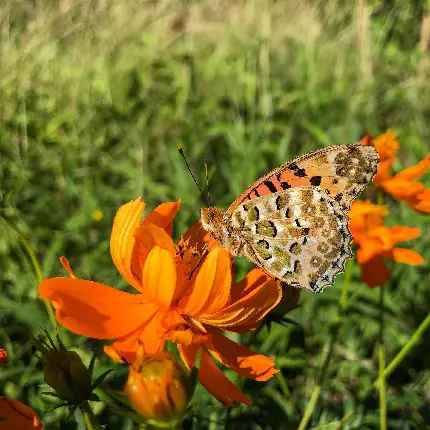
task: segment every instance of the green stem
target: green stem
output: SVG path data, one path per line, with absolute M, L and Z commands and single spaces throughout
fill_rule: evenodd
M 281 371 L 276 374 L 276 377 L 278 380 L 279 385 L 283 394 L 285 398 L 291 400 L 291 393 L 288 386 L 287 382 L 283 375 L 282 371 Z M 298 415 L 298 412 L 295 406 L 294 402 L 291 402 L 291 407 L 293 415 L 296 416 Z
M 381 383 L 379 389 L 379 395 L 380 417 L 380 430 L 387 430 L 387 422 L 386 420 L 387 416 L 386 393 L 386 388 L 384 372 L 385 365 L 385 361 L 384 346 L 381 342 L 378 349 L 379 361 L 379 372 Z
M 384 384 L 386 378 L 394 371 L 411 350 L 418 342 L 423 334 L 427 329 L 430 325 L 430 312 L 422 323 L 416 330 L 412 336 L 409 340 L 394 358 L 384 370 L 384 371 L 373 384 L 373 388 L 379 387 L 381 381 L 384 379 Z
M 20 230 L 19 228 L 9 221 L 4 217 L 2 217 L 6 225 L 17 234 L 28 256 L 33 267 L 38 285 L 43 281 L 43 277 L 40 265 L 34 252 L 30 244 L 27 240 L 25 236 Z M 55 329 L 57 325 L 55 316 L 54 311 L 52 305 L 49 301 L 43 300 L 46 310 L 48 314 L 51 325 Z
M 341 325 L 342 318 L 347 309 L 347 297 L 351 276 L 353 260 L 349 260 L 346 265 L 344 282 L 338 305 L 338 313 L 334 322 L 331 334 L 331 336 L 327 352 L 325 356 L 318 375 L 315 386 L 311 395 L 311 398 L 306 408 L 297 430 L 305 430 L 313 413 L 320 395 L 322 387 L 334 350 L 334 346 L 337 341 Z
M 88 430 L 102 430 L 102 428 L 98 421 L 89 404 L 86 400 L 80 407 L 83 413 L 87 429 Z
M 384 294 L 385 288 L 383 287 L 379 287 L 380 295 L 380 328 L 378 352 L 379 360 L 379 378 L 381 382 L 379 385 L 379 395 L 380 417 L 380 430 L 387 430 L 387 415 L 386 392 L 386 385 L 384 373 L 385 367 L 385 359 L 384 336 Z
M 319 397 L 321 391 L 321 387 L 320 385 L 316 385 L 312 393 L 311 398 L 306 408 L 305 412 L 299 425 L 298 430 L 305 430 L 311 417 L 314 410 Z

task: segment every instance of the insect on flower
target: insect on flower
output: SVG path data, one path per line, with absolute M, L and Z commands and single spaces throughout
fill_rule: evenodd
M 348 229 L 348 211 L 352 202 L 371 181 L 377 170 L 379 158 L 375 148 L 359 143 L 335 146 L 318 150 L 291 160 L 260 178 L 239 196 L 226 211 L 213 207 L 203 207 L 201 211 L 201 219 L 203 227 L 210 232 L 219 244 L 234 256 L 243 256 L 263 269 L 271 276 L 299 288 L 304 288 L 316 293 L 333 283 L 335 275 L 343 271 L 346 260 L 352 256 L 349 246 L 351 235 Z M 366 137 L 362 140 L 367 141 L 370 137 Z

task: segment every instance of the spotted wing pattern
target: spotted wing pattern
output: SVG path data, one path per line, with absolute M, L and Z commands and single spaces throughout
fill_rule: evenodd
M 263 268 L 272 276 L 296 287 L 309 289 L 314 292 L 321 292 L 325 286 L 332 284 L 336 274 L 343 271 L 346 260 L 352 256 L 349 246 L 351 236 L 348 227 L 348 218 L 341 208 L 339 203 L 326 192 L 318 187 L 301 186 L 293 189 L 273 193 L 252 199 L 238 206 L 231 215 L 231 219 L 225 222 L 231 226 L 230 230 L 241 236 L 235 243 L 240 243 L 240 248 L 232 250 L 235 255 L 242 255 Z
M 334 200 L 339 203 L 340 208 L 344 211 L 348 211 L 353 200 L 371 181 L 376 172 L 379 160 L 376 150 L 371 146 L 359 142 L 354 144 L 333 146 L 321 149 L 301 156 L 288 162 L 266 174 L 252 185 L 234 201 L 227 211 L 231 213 L 242 203 L 259 197 L 296 187 L 309 186 L 316 186 L 327 191 Z

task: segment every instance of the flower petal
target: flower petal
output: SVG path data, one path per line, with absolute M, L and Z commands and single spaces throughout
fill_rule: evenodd
M 218 329 L 209 328 L 208 330 L 211 335 L 210 344 L 207 346 L 210 353 L 226 366 L 242 376 L 259 381 L 265 381 L 271 378 L 275 374 L 279 371 L 274 368 L 275 364 L 273 360 L 234 342 L 221 334 Z
M 427 194 L 423 193 L 422 193 L 417 197 L 417 202 L 412 205 L 413 209 L 418 212 L 425 215 L 429 215 L 430 213 L 430 195 L 427 198 Z M 429 195 L 430 194 L 430 190 L 425 191 L 429 191 Z
M 395 158 L 390 158 L 385 160 L 381 160 L 378 165 L 377 172 L 377 173 L 373 179 L 373 182 L 378 185 L 391 178 L 391 169 L 393 164 L 395 160 Z
M 0 348 L 0 365 L 7 363 L 8 358 L 8 354 L 6 349 Z
M 165 230 L 170 237 L 172 235 L 173 221 L 179 209 L 180 203 L 180 199 L 176 202 L 166 202 L 161 204 L 151 212 L 148 215 L 143 221 L 142 225 L 154 224 L 161 228 Z
M 152 303 L 145 303 L 140 294 L 129 294 L 96 282 L 78 279 L 64 278 L 50 278 L 42 282 L 39 287 L 39 293 L 41 298 L 52 301 L 56 311 L 56 317 L 59 323 L 75 333 L 86 336 L 103 339 L 116 338 L 131 332 L 141 325 L 158 307 Z
M 424 175 L 430 167 L 430 155 L 427 155 L 424 159 L 415 165 L 405 169 L 398 173 L 395 177 L 396 178 L 408 181 L 419 178 L 420 177 Z
M 232 287 L 231 292 L 231 303 L 236 302 L 256 288 L 271 279 L 262 269 L 258 268 L 254 268 L 240 281 Z
M 424 190 L 424 185 L 419 182 L 412 182 L 394 177 L 385 181 L 381 183 L 381 186 L 386 192 L 399 199 L 406 198 L 414 196 L 418 194 Z
M 7 397 L 0 397 L 0 430 L 9 430 L 13 429 L 26 430 L 43 430 L 43 424 L 39 419 L 33 409 L 17 400 Z
M 143 211 L 145 207 L 145 203 L 141 201 L 141 197 L 124 205 L 118 210 L 114 220 L 110 242 L 110 249 L 113 261 L 118 270 L 127 282 L 138 290 L 141 290 L 141 271 L 139 263 L 138 254 L 135 249 L 136 241 L 133 234 L 135 230 L 140 224 Z
M 136 329 L 132 332 L 124 336 L 119 338 L 114 342 L 110 345 L 104 346 L 104 352 L 112 359 L 120 363 L 127 364 L 133 363 L 135 359 L 137 351 L 140 345 L 139 341 L 139 337 L 143 329 L 144 324 Z
M 166 315 L 166 310 L 159 310 L 157 313 L 149 322 L 144 328 L 139 338 L 139 341 L 142 347 L 142 353 L 145 355 L 153 355 L 163 350 L 164 346 L 164 339 L 161 338 L 167 330 L 163 327 L 162 322 Z
M 361 280 L 371 288 L 382 286 L 389 278 L 390 273 L 385 263 L 380 255 L 377 255 L 372 258 L 363 264 L 361 264 Z
M 231 284 L 232 280 L 230 268 L 230 259 L 226 251 L 219 247 L 210 251 L 201 268 L 196 278 L 191 295 L 185 298 L 180 304 L 185 314 L 191 316 L 197 316 L 203 313 L 210 314 L 216 312 L 224 307 L 229 300 Z
M 134 233 L 134 236 L 141 245 L 146 251 L 148 253 L 154 246 L 158 246 L 169 251 L 173 256 L 175 252 L 174 244 L 170 235 L 162 228 L 154 224 L 146 224 L 148 225 L 143 225 L 137 228 Z
M 392 256 L 394 260 L 400 263 L 404 263 L 412 265 L 419 265 L 423 263 L 424 262 L 424 258 L 418 253 L 412 250 L 403 248 L 394 248 L 392 252 Z
M 163 242 L 161 246 L 155 245 L 148 255 L 143 268 L 142 283 L 144 290 L 142 294 L 147 301 L 156 301 L 160 306 L 165 307 L 170 306 L 175 291 L 176 283 L 176 269 L 174 255 L 171 249 L 166 249 Z M 171 239 L 161 228 L 160 230 L 169 238 L 171 243 Z M 146 228 L 153 227 L 159 228 L 152 224 Z
M 122 363 L 132 364 L 135 360 L 140 347 L 143 354 L 152 355 L 164 349 L 164 340 L 160 338 L 166 330 L 161 327 L 160 322 L 165 313 L 156 311 L 143 324 L 131 333 L 118 339 L 110 345 L 104 347 L 104 352 L 115 361 Z
M 420 233 L 420 231 L 418 228 L 414 228 L 405 226 L 393 226 L 390 230 L 392 237 L 394 243 L 397 243 L 405 241 L 419 237 Z
M 363 235 L 360 242 L 360 246 L 357 252 L 357 262 L 360 264 L 364 264 L 375 256 L 382 253 L 382 243 L 378 239 L 370 237 L 367 235 Z
M 211 359 L 206 351 L 202 349 L 201 355 L 200 366 L 198 374 L 199 380 L 206 390 L 221 402 L 229 407 L 239 403 L 250 405 L 253 402 L 235 385 L 226 377 Z M 193 367 L 197 355 L 198 347 L 194 345 L 186 346 L 182 345 L 178 345 L 178 349 L 182 359 L 189 369 Z
M 245 296 L 223 309 L 213 314 L 209 314 L 199 315 L 199 322 L 228 329 L 233 328 L 238 328 L 236 326 L 251 325 L 259 321 L 272 309 L 278 304 L 282 297 L 282 290 L 278 281 L 270 280 L 252 290 Z

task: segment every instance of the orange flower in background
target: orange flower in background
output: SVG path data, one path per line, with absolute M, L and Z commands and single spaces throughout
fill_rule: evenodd
M 390 129 L 388 129 L 385 133 L 379 136 L 375 139 L 368 143 L 373 145 L 379 154 L 380 160 L 378 167 L 378 171 L 376 175 L 373 180 L 374 184 L 378 184 L 389 177 L 391 169 L 396 157 L 396 155 L 400 145 L 397 139 L 397 133 Z
M 395 160 L 399 145 L 397 138 L 397 133 L 389 129 L 387 132 L 370 142 L 378 152 L 380 157 L 380 161 L 377 174 L 373 181 L 376 185 L 382 188 L 386 192 L 392 195 L 395 199 L 405 201 L 416 211 L 423 214 L 430 214 L 430 189 L 426 188 L 421 182 L 414 181 L 424 175 L 430 167 L 430 155 L 427 155 L 422 161 L 415 165 L 405 169 L 392 176 L 392 166 Z
M 0 365 L 7 363 L 7 350 L 5 349 L 0 348 Z
M 43 424 L 32 409 L 17 400 L 7 397 L 0 397 L 0 430 L 10 430 L 14 429 L 25 430 L 43 430 Z
M 171 236 L 173 220 L 179 208 L 179 202 L 161 204 L 141 222 L 142 213 L 145 205 L 139 198 L 126 204 L 119 209 L 114 220 L 110 244 L 112 258 L 118 270 L 127 282 L 137 290 L 138 294 L 126 293 L 96 282 L 72 278 L 51 278 L 43 281 L 39 287 L 40 297 L 53 303 L 59 323 L 78 334 L 99 339 L 117 339 L 104 351 L 116 361 L 132 363 L 141 344 L 145 354 L 153 355 L 163 350 L 166 339 L 176 342 L 182 359 L 188 368 L 193 368 L 199 348 L 202 348 L 199 371 L 199 380 L 211 394 L 228 406 L 236 402 L 250 404 L 250 399 L 225 377 L 210 357 L 214 357 L 228 367 L 241 375 L 260 381 L 268 380 L 276 372 L 273 360 L 235 343 L 222 334 L 222 330 L 241 332 L 255 329 L 264 316 L 280 301 L 282 295 L 280 285 L 266 276 L 258 269 L 253 269 L 238 285 L 232 286 L 231 258 L 229 254 L 213 242 L 208 246 L 203 245 L 207 235 L 199 223 L 190 228 L 177 245 L 173 243 Z M 66 259 L 62 259 L 65 268 L 74 276 Z
M 419 236 L 419 229 L 403 226 L 399 226 L 387 227 L 383 225 L 383 219 L 387 212 L 387 207 L 360 200 L 353 202 L 349 214 L 350 219 L 349 226 L 355 242 L 359 248 L 357 252 L 357 260 L 361 267 L 361 272 L 362 280 L 371 288 L 381 285 L 389 279 L 389 271 L 383 259 L 388 258 L 398 262 L 414 265 L 422 264 L 423 260 L 422 256 L 416 252 L 409 249 L 396 247 L 396 244 Z
M 423 183 L 413 181 L 416 179 L 424 175 L 430 167 L 430 155 L 427 155 L 424 160 L 413 166 L 405 169 L 393 176 L 381 182 L 380 185 L 384 190 L 395 198 L 406 202 L 416 211 L 423 214 L 430 214 L 430 189 L 426 188 Z

